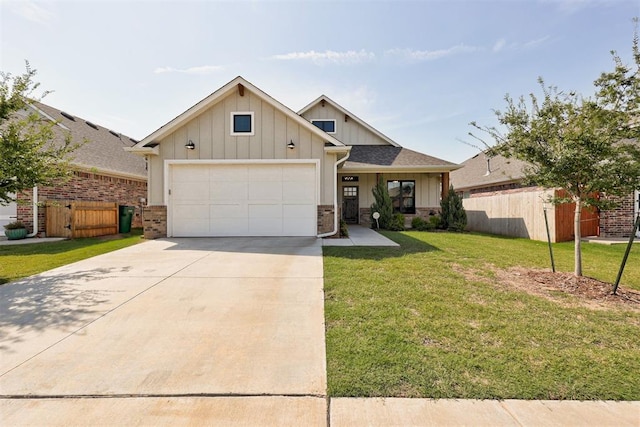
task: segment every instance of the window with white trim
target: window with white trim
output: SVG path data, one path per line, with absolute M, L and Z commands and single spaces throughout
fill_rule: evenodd
M 336 132 L 336 120 L 311 120 L 312 124 L 329 134 L 335 134 Z
M 254 135 L 254 112 L 231 112 L 231 136 L 250 136 Z

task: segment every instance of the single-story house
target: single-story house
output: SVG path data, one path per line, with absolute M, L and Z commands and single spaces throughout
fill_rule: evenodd
M 467 213 L 469 230 L 539 240 L 547 240 L 544 213 L 546 209 L 549 228 L 552 241 L 556 242 L 574 240 L 574 204 L 553 205 L 547 202 L 548 198 L 562 190 L 552 190 L 523 184 L 525 163 L 516 159 L 508 159 L 499 155 L 490 158 L 483 151 L 463 162 L 463 167 L 451 173 L 451 181 L 456 191 L 463 195 L 463 205 Z M 622 204 L 619 208 L 609 211 L 595 211 L 588 209 L 583 209 L 581 221 L 581 236 L 598 236 L 606 238 L 619 237 L 629 237 L 638 211 L 638 191 L 623 199 Z
M 408 221 L 415 215 L 427 216 L 438 211 L 442 192 L 448 188 L 449 172 L 459 167 L 455 164 L 404 148 L 327 97 L 320 97 L 296 113 L 243 78 L 237 77 L 127 150 L 144 156 L 148 163 L 148 205 L 144 210 L 145 238 L 172 236 L 330 236 L 337 232 L 341 218 L 350 223 L 370 224 L 371 191 L 380 175 L 386 180 L 397 211 L 406 215 Z
M 71 164 L 73 174 L 70 180 L 51 186 L 40 186 L 17 195 L 17 202 L 3 208 L 4 222 L 16 219 L 24 223 L 30 233 L 44 235 L 46 227 L 46 201 L 61 200 L 110 202 L 136 207 L 136 212 L 133 218 L 133 227 L 142 227 L 141 212 L 140 208 L 144 205 L 147 192 L 147 174 L 145 160 L 122 149 L 134 145 L 137 141 L 122 134 L 39 102 L 34 102 L 29 106 L 44 119 L 56 123 L 54 129 L 55 141 L 62 142 L 69 133 L 74 142 L 81 143 L 80 147 L 71 154 L 72 159 Z M 34 201 L 34 191 L 37 195 Z

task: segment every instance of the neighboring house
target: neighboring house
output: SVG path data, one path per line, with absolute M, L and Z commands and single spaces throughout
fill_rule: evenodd
M 467 213 L 469 230 L 539 240 L 547 240 L 544 213 L 546 207 L 551 240 L 555 242 L 568 241 L 574 239 L 574 204 L 553 205 L 546 202 L 553 194 L 561 194 L 559 190 L 546 190 L 539 187 L 523 185 L 525 162 L 500 156 L 490 158 L 483 152 L 461 163 L 464 167 L 451 173 L 451 181 L 456 191 L 463 195 L 463 204 Z M 629 237 L 638 207 L 638 197 L 637 192 L 624 199 L 621 207 L 612 211 L 595 212 L 589 209 L 583 209 L 581 221 L 581 235 L 585 237 L 597 235 L 601 237 Z
M 149 167 L 148 205 L 144 210 L 145 237 L 187 236 L 330 236 L 337 232 L 341 216 L 350 223 L 370 224 L 371 191 L 381 173 L 387 182 L 397 210 L 409 217 L 438 212 L 443 185 L 448 189 L 448 174 L 459 165 L 405 149 L 326 97 L 320 97 L 297 114 L 241 77 L 237 77 L 126 151 L 146 156 Z
M 144 159 L 124 151 L 123 147 L 133 146 L 136 141 L 124 135 L 41 103 L 35 101 L 31 107 L 45 119 L 56 123 L 54 130 L 57 142 L 62 142 L 68 133 L 74 142 L 83 144 L 71 154 L 72 159 L 71 166 L 73 173 L 71 179 L 53 186 L 40 186 L 36 188 L 37 196 L 37 227 L 34 228 L 34 211 L 33 190 L 24 191 L 17 196 L 18 203 L 6 208 L 16 210 L 16 218 L 25 224 L 30 232 L 44 234 L 46 225 L 46 201 L 60 200 L 114 202 L 123 205 L 136 206 L 136 213 L 133 219 L 133 227 L 142 225 L 140 208 L 144 205 L 147 191 L 146 165 Z

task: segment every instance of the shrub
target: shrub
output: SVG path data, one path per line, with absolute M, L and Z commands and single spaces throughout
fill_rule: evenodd
M 429 221 L 425 221 L 423 218 L 419 217 L 415 217 L 412 221 L 412 228 L 419 231 L 429 231 L 433 230 L 437 227 L 436 226 L 431 219 L 434 217 L 430 217 Z
M 349 234 L 347 225 L 345 221 L 341 219 L 340 222 L 340 226 L 339 233 L 341 237 L 349 237 Z
M 401 231 L 405 230 L 404 223 L 405 223 L 405 219 L 404 215 L 400 213 L 396 213 L 392 218 L 388 228 L 386 229 L 393 231 Z
M 429 217 L 429 223 L 433 228 L 434 229 L 441 228 L 442 224 L 441 217 L 438 215 L 434 215 Z
M 23 229 L 27 227 L 20 221 L 15 221 L 4 225 L 5 230 L 6 229 L 8 230 L 19 229 Z

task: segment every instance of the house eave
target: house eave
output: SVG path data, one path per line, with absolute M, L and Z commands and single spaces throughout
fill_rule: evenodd
M 423 166 L 383 166 L 369 165 L 367 166 L 346 166 L 339 170 L 345 173 L 439 173 L 450 172 L 462 167 L 459 165 L 445 165 Z
M 147 176 L 112 170 L 108 169 L 100 168 L 93 167 L 81 164 L 73 164 L 72 167 L 73 169 L 81 172 L 85 172 L 92 173 L 98 175 L 110 176 L 111 177 L 128 179 L 142 181 L 147 182 Z
M 159 149 L 159 145 L 152 147 L 139 147 L 135 146 L 131 147 L 125 147 L 123 148 L 124 150 L 133 154 L 142 155 L 142 156 L 147 155 L 152 155 L 159 156 L 160 154 Z

